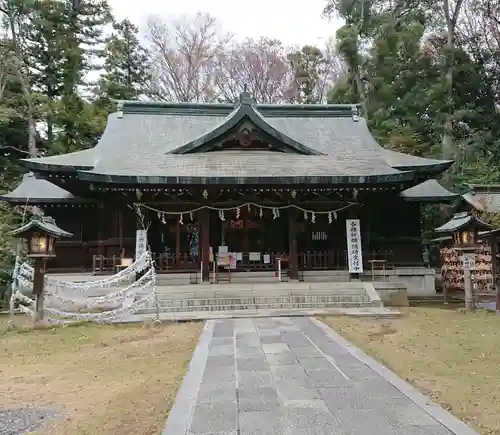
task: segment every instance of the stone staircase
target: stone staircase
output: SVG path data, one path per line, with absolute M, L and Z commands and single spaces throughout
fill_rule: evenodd
M 278 281 L 274 271 L 255 271 L 251 272 L 239 271 L 231 273 L 231 284 L 252 284 L 269 283 L 277 284 Z M 349 275 L 348 271 L 340 270 L 322 270 L 320 271 L 304 271 L 301 274 L 305 282 L 345 282 L 349 281 Z M 183 285 L 191 285 L 200 280 L 200 272 L 186 273 L 157 273 L 157 281 L 158 285 L 172 286 Z M 285 282 L 286 277 L 282 278 Z
M 316 283 L 288 282 L 279 283 L 275 281 L 270 283 L 239 284 L 235 283 L 205 284 L 174 286 L 166 286 L 158 283 L 157 288 L 158 304 L 161 313 L 212 312 L 247 310 L 270 310 L 285 309 L 294 310 L 345 308 L 378 307 L 382 306 L 373 287 L 370 283 L 356 282 L 320 282 Z M 156 312 L 156 305 L 141 309 L 138 314 L 152 314 Z

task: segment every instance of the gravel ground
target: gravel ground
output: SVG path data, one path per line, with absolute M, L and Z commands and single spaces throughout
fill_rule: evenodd
M 55 410 L 34 408 L 24 408 L 10 409 L 0 408 L 0 435 L 22 435 L 26 433 L 37 429 L 49 420 L 54 418 L 59 414 Z

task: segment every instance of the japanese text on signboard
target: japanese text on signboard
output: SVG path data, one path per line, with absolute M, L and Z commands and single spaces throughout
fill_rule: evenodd
M 136 235 L 136 249 L 135 258 L 136 260 L 140 258 L 147 250 L 147 231 L 145 230 L 137 230 Z
M 361 242 L 361 238 L 360 223 L 359 219 L 347 219 L 346 222 L 347 247 L 348 253 L 348 264 L 350 273 L 363 273 L 362 247 Z
M 462 257 L 463 269 L 467 271 L 471 271 L 475 269 L 475 254 L 473 253 L 465 253 Z

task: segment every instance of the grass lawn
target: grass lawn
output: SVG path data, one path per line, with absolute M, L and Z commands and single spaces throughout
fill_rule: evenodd
M 50 329 L 15 331 L 6 332 L 7 317 L 0 317 L 0 406 L 4 408 L 34 406 L 61 410 L 61 415 L 35 433 L 44 435 L 83 434 L 95 435 L 158 434 L 165 422 L 202 329 L 202 323 L 192 323 L 153 325 L 96 325 L 88 324 Z M 16 315 L 16 323 L 22 322 L 22 317 Z
M 472 425 L 482 434 L 500 434 L 500 317 L 490 313 L 480 312 L 466 315 L 461 309 L 436 307 L 413 307 L 402 310 L 404 317 L 392 320 L 366 320 L 343 317 L 328 317 L 321 320 L 372 356 L 377 359 L 458 417 Z

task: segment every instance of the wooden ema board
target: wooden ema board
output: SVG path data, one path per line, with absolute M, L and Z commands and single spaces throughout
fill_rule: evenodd
M 440 252 L 441 256 L 441 267 L 442 283 L 443 287 L 452 290 L 464 290 L 464 270 L 461 257 L 463 253 L 452 248 L 442 248 Z M 489 246 L 483 246 L 477 251 L 475 264 L 471 271 L 473 282 L 473 290 L 479 292 L 487 291 L 493 289 L 492 260 L 491 251 Z

